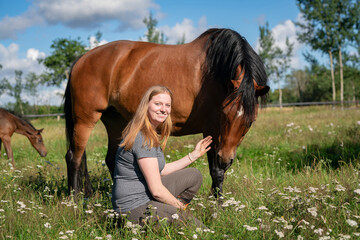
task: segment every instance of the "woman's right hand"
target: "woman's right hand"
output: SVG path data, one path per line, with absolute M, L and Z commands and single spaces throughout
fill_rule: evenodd
M 196 145 L 194 151 L 190 154 L 193 161 L 194 161 L 205 154 L 205 153 L 211 149 L 210 145 L 212 142 L 212 136 L 207 136 L 207 137 L 199 141 Z

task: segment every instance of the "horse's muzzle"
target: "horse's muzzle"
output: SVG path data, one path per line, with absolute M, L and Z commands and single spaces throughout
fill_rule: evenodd
M 224 170 L 224 171 L 228 171 L 226 170 L 232 165 L 234 158 L 225 159 L 223 158 L 219 155 L 217 155 L 217 160 L 220 168 Z
M 40 152 L 39 153 L 41 157 L 46 157 L 47 155 L 47 151 L 42 151 Z

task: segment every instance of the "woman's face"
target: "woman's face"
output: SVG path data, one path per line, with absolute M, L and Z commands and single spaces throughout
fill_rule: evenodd
M 151 123 L 155 128 L 161 123 L 163 123 L 170 114 L 171 110 L 171 98 L 169 94 L 165 93 L 161 93 L 152 97 L 150 101 L 149 100 L 148 115 L 149 119 Z

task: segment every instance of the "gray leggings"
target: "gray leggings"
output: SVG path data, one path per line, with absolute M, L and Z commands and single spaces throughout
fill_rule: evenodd
M 132 210 L 128 212 L 127 219 L 133 222 L 138 223 L 142 225 L 147 216 L 153 216 L 153 218 L 157 216 L 161 219 L 166 217 L 168 222 L 174 222 L 181 223 L 189 221 L 189 220 L 193 222 L 198 226 L 202 226 L 202 223 L 197 219 L 191 216 L 191 214 L 187 211 L 179 211 L 179 209 L 173 206 L 160 202 L 153 200 Z M 190 202 L 199 189 L 202 183 L 202 176 L 199 170 L 192 168 L 186 168 L 164 176 L 161 178 L 163 184 L 174 196 L 180 198 L 182 202 L 186 203 Z M 174 214 L 178 214 L 176 215 L 173 217 Z M 178 219 L 175 218 L 178 216 Z

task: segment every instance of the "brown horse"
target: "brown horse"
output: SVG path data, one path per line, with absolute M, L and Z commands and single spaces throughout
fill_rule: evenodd
M 0 109 L 0 151 L 1 149 L 1 142 L 3 142 L 8 159 L 11 160 L 12 165 L 15 166 L 12 148 L 11 147 L 11 138 L 14 132 L 26 136 L 29 140 L 33 147 L 37 150 L 41 157 L 45 157 L 47 155 L 47 151 L 44 145 L 41 133 L 43 129 L 38 130 L 34 128 L 34 126 L 29 122 L 11 113 L 4 109 Z
M 231 29 L 209 29 L 192 42 L 181 45 L 162 45 L 145 42 L 125 41 L 115 41 L 91 50 L 77 60 L 72 67 L 70 78 L 65 93 L 65 107 L 66 129 L 69 146 L 66 156 L 69 191 L 74 190 L 75 196 L 84 186 L 86 196 L 92 192 L 87 169 L 85 150 L 90 134 L 96 123 L 101 119 L 105 126 L 108 134 L 108 147 L 106 162 L 112 176 L 113 175 L 115 155 L 120 139 L 122 131 L 134 113 L 143 94 L 151 85 L 166 85 L 172 92 L 174 96 L 171 115 L 173 122 L 173 136 L 201 133 L 213 136 L 212 148 L 208 153 L 210 173 L 213 181 L 212 186 L 215 195 L 221 192 L 225 172 L 233 162 L 238 147 L 257 115 L 258 103 L 258 97 L 263 98 L 268 91 L 267 78 L 264 66 L 260 58 L 241 35 Z M 85 186 L 82 185 L 85 178 Z

